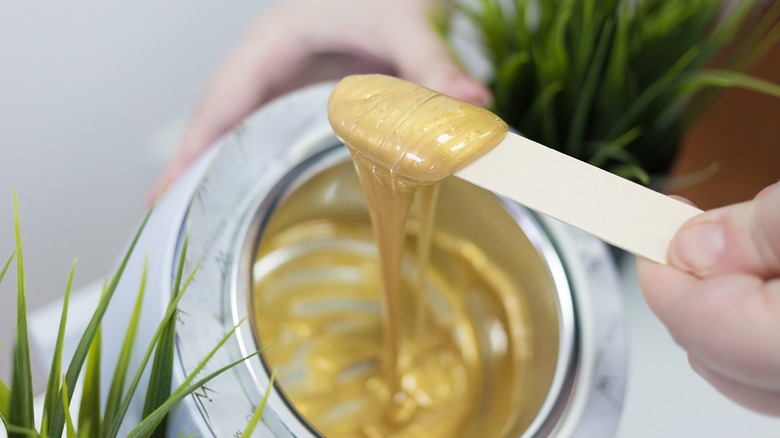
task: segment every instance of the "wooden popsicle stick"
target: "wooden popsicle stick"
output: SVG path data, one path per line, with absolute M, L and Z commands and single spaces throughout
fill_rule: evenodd
M 509 133 L 495 148 L 456 173 L 457 177 L 514 200 L 521 204 L 592 234 L 606 242 L 633 253 L 666 264 L 670 242 L 682 224 L 703 211 L 522 137 Z

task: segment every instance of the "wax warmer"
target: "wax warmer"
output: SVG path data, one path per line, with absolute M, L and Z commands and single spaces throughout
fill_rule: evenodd
M 181 380 L 244 315 L 249 317 L 211 361 L 202 375 L 269 344 L 266 352 L 224 373 L 188 397 L 172 415 L 168 426 L 176 433 L 223 437 L 233 435 L 243 428 L 268 387 L 270 369 L 279 369 L 279 380 L 271 393 L 257 436 L 319 436 L 322 421 L 300 410 L 295 386 L 309 378 L 305 361 L 286 358 L 274 351 L 274 343 L 286 338 L 273 304 L 292 292 L 290 284 L 328 282 L 348 271 L 342 266 L 316 265 L 319 255 L 343 250 L 370 264 L 374 258 L 365 206 L 348 154 L 328 126 L 326 105 L 332 84 L 321 84 L 294 92 L 266 105 L 194 166 L 165 195 L 152 216 L 104 321 L 104 354 L 108 366 L 115 361 L 137 288 L 137 278 L 144 256 L 149 257 L 148 288 L 138 343 L 149 340 L 166 307 L 185 235 L 189 238 L 186 269 L 199 268 L 194 281 L 179 305 L 174 385 Z M 474 401 L 486 422 L 478 429 L 492 436 L 613 436 L 622 404 L 626 370 L 625 329 L 616 271 L 607 247 L 595 238 L 452 177 L 443 183 L 435 227 L 439 246 L 471 245 L 492 262 L 474 269 L 497 269 L 495 289 L 513 304 L 509 310 L 494 305 L 495 295 L 477 294 L 459 296 L 472 319 L 480 363 L 496 365 L 484 367 Z M 431 257 L 442 283 L 452 279 L 459 269 L 447 256 Z M 355 304 L 335 296 L 331 303 L 320 302 L 308 307 L 318 313 L 338 312 Z M 379 318 L 376 297 L 359 311 L 365 320 Z M 127 421 L 137 420 L 143 406 L 143 394 L 138 394 Z M 293 240 L 285 238 L 294 230 L 312 226 Z M 494 323 L 500 320 L 515 328 L 497 330 Z M 439 311 L 446 314 L 446 302 Z

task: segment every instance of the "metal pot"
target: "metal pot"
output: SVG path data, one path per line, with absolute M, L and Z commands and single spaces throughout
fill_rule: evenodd
M 365 209 L 346 152 L 328 126 L 325 109 L 331 83 L 299 90 L 264 107 L 221 143 L 220 149 L 200 161 L 164 197 L 150 221 L 127 271 L 140 267 L 144 253 L 150 255 L 148 283 L 161 293 L 148 295 L 144 307 L 145 322 L 138 341 L 150 340 L 154 321 L 160 319 L 168 300 L 184 236 L 189 236 L 188 269 L 199 266 L 195 280 L 180 303 L 177 333 L 176 385 L 242 317 L 257 311 L 258 299 L 253 290 L 258 279 L 251 274 L 259 253 L 262 261 L 264 244 L 287 228 L 316 217 L 338 218 L 348 213 L 365 216 Z M 524 400 L 522 412 L 511 412 L 513 436 L 613 436 L 622 404 L 626 368 L 625 329 L 616 271 L 606 246 L 592 237 L 453 178 L 444 183 L 438 227 L 469 239 L 496 258 L 522 293 L 531 329 L 529 339 L 536 347 L 514 382 Z M 257 356 L 228 371 L 188 397 L 170 417 L 171 432 L 201 436 L 230 436 L 243 429 L 269 384 L 268 362 Z M 286 396 L 283 386 L 273 388 L 257 436 L 317 436 L 317 431 Z M 107 362 L 116 359 L 121 338 L 113 342 L 107 333 L 124 333 L 129 308 L 137 290 L 137 279 L 128 276 L 121 284 L 104 325 Z M 257 350 L 264 335 L 260 324 L 243 324 L 211 361 L 202 375 Z M 142 410 L 143 394 L 138 395 L 129 421 Z M 477 214 L 458 214 L 465 206 Z M 490 229 L 492 233 L 473 233 L 477 228 Z M 497 410 L 504 400 L 491 400 Z

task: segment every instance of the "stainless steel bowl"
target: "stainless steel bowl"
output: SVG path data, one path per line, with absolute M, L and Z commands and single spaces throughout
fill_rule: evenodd
M 207 354 L 219 338 L 252 311 L 252 267 L 264 238 L 307 217 L 364 211 L 345 152 L 327 124 L 325 107 L 332 85 L 324 84 L 295 92 L 265 107 L 246 122 L 236 134 L 226 139 L 218 155 L 202 176 L 181 224 L 178 242 L 163 278 L 169 286 L 185 234 L 189 239 L 188 267 L 199 265 L 199 274 L 180 304 L 180 316 L 177 330 L 178 382 Z M 611 436 L 615 431 L 622 403 L 625 374 L 625 331 L 616 271 L 606 246 L 592 237 L 454 179 L 446 184 L 443 209 L 453 214 L 441 214 L 443 225 L 487 248 L 522 287 L 536 349 L 527 372 L 517 376 L 518 385 L 526 390 L 528 410 L 517 412 L 515 436 Z M 230 436 L 242 428 L 268 388 L 269 374 L 263 361 L 255 357 L 219 377 L 189 398 L 173 415 L 171 423 L 176 430 L 201 435 Z M 273 389 L 257 436 L 313 436 L 317 432 L 300 416 L 278 388 Z M 203 374 L 258 349 L 253 330 L 244 324 L 212 360 Z M 495 228 L 496 234 L 470 235 L 470 220 L 479 220 L 479 226 Z M 471 215 L 456 214 L 464 205 L 474 205 Z M 160 303 L 168 301 L 163 292 Z
M 488 268 L 501 273 L 501 284 L 491 291 L 469 291 L 457 297 L 471 310 L 470 315 L 476 321 L 483 387 L 473 409 L 481 412 L 479 432 L 488 436 L 534 434 L 557 422 L 572 391 L 578 350 L 576 319 L 570 288 L 561 261 L 538 221 L 525 210 L 490 193 L 453 177 L 442 182 L 434 228 L 455 245 L 474 245 L 491 264 Z M 339 224 L 347 224 L 349 229 L 369 230 L 370 224 L 367 211 L 353 165 L 345 149 L 337 145 L 315 154 L 292 169 L 267 195 L 256 214 L 256 237 L 248 235 L 247 240 L 258 244 L 252 305 L 255 339 L 272 346 L 264 355 L 267 368 L 276 368 L 281 364 L 274 353 L 275 340 L 285 337 L 278 324 L 264 322 L 277 321 L 276 308 L 265 309 L 263 296 L 293 292 L 303 278 L 329 272 L 343 271 L 344 267 L 319 264 L 290 272 L 288 266 L 305 257 L 315 258 L 322 251 L 364 251 L 354 259 L 364 263 L 372 254 L 362 250 L 361 242 L 352 236 L 338 234 Z M 341 312 L 351 303 L 333 297 L 329 311 Z M 440 258 L 442 271 L 453 273 L 457 268 L 452 261 Z M 291 242 L 288 236 L 307 226 L 303 238 Z M 496 321 L 514 318 L 508 325 L 516 330 L 502 330 Z M 297 416 L 314 434 L 317 426 L 302 416 Z M 490 370 L 500 366 L 499 362 L 512 370 L 500 374 Z M 288 380 L 306 380 L 305 369 Z M 494 347 L 491 342 L 497 335 L 506 340 Z M 284 281 L 292 283 L 288 291 L 278 284 Z M 287 383 L 282 377 L 279 390 L 283 393 Z M 285 397 L 291 410 L 296 411 L 290 397 Z M 367 311 L 379 318 L 375 307 Z M 283 240 L 281 246 L 272 244 L 276 239 Z M 302 339 L 303 345 L 312 345 L 307 339 Z M 322 236 L 310 230 L 322 230 Z

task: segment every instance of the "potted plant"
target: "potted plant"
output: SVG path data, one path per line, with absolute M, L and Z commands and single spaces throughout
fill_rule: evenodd
M 148 213 L 115 273 L 106 279 L 100 301 L 67 366 L 63 367 L 63 345 L 71 290 L 76 264 L 72 266 L 67 282 L 55 347 L 42 403 L 36 403 L 33 388 L 27 317 L 23 248 L 17 201 L 14 196 L 14 215 L 16 248 L 0 268 L 0 284 L 15 261 L 17 290 L 17 323 L 14 340 L 12 377 L 9 383 L 0 380 L 0 419 L 9 437 L 36 437 L 65 436 L 69 438 L 116 437 L 148 365 L 150 370 L 142 419 L 126 436 L 133 437 L 166 437 L 166 416 L 184 398 L 226 370 L 260 353 L 256 352 L 204 376 L 199 375 L 205 365 L 241 324 L 243 320 L 222 338 L 192 371 L 178 388 L 171 388 L 173 368 L 175 325 L 178 303 L 197 271 L 197 267 L 188 275 L 184 271 L 187 247 L 186 239 L 168 307 L 137 369 L 129 369 L 128 362 L 135 346 L 135 337 L 141 318 L 141 305 L 146 289 L 146 268 L 141 273 L 141 284 L 122 346 L 106 401 L 100 399 L 101 349 L 100 324 L 124 271 L 126 264 L 152 212 Z M 249 437 L 260 420 L 270 391 L 266 391 L 265 395 L 240 437 Z M 35 404 L 41 405 L 40 423 L 36 423 Z M 81 384 L 80 396 L 73 395 Z M 273 374 L 268 388 L 273 387 Z
M 478 44 L 494 71 L 489 84 L 495 98 L 493 110 L 512 126 L 531 139 L 622 176 L 647 184 L 652 176 L 665 174 L 673 161 L 685 132 L 716 100 L 720 88 L 741 87 L 780 98 L 780 86 L 748 75 L 743 72 L 780 39 L 780 3 L 758 10 L 758 1 L 697 0 L 678 2 L 666 0 L 508 0 L 480 0 L 458 3 L 458 9 L 476 30 Z

